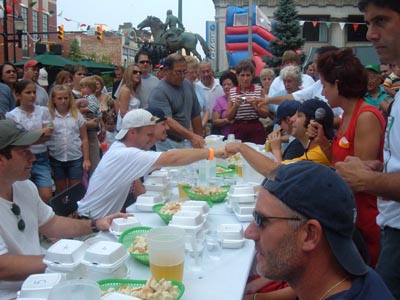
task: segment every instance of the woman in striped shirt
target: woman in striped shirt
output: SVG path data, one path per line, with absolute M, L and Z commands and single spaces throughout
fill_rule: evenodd
M 266 133 L 263 125 L 259 120 L 260 117 L 264 118 L 268 116 L 269 112 L 267 106 L 258 107 L 255 103 L 251 104 L 246 100 L 250 99 L 254 100 L 265 96 L 261 86 L 257 84 L 255 85 L 251 83 L 255 75 L 255 66 L 251 60 L 242 60 L 236 67 L 236 74 L 238 81 L 238 86 L 231 89 L 228 98 L 227 118 L 234 121 L 230 128 L 231 133 L 235 134 L 235 138 L 243 141 L 241 142 L 250 142 L 258 144 L 264 144 L 266 139 Z

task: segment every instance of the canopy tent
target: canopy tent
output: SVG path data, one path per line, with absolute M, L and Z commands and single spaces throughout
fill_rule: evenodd
M 14 64 L 18 67 L 23 67 L 24 64 L 29 60 L 35 60 L 41 63 L 45 66 L 58 67 L 64 67 L 67 65 L 74 65 L 77 63 L 73 61 L 63 57 L 62 56 L 48 53 L 44 54 L 38 55 L 22 61 L 16 63 Z
M 95 61 L 87 60 L 80 60 L 82 61 L 78 61 L 76 64 L 85 66 L 89 71 L 91 73 L 95 73 L 93 72 L 97 71 L 101 73 L 111 72 L 115 70 L 116 67 L 112 65 L 100 63 Z

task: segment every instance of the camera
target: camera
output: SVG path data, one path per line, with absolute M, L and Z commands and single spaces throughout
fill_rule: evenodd
M 242 101 L 242 104 L 246 103 L 247 98 L 244 96 L 238 98 Z

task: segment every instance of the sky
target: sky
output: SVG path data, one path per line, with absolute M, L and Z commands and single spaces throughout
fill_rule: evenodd
M 63 24 L 65 31 L 79 31 L 86 27 L 79 27 L 79 23 L 93 26 L 95 24 L 107 24 L 109 30 L 113 29 L 118 30 L 119 25 L 121 25 L 125 22 L 131 22 L 135 28 L 143 20 L 150 15 L 158 17 L 164 22 L 166 17 L 166 11 L 171 8 L 174 15 L 178 16 L 178 0 L 114 0 L 110 1 L 88 0 L 57 0 L 57 14 L 62 16 L 57 16 L 57 21 L 58 25 Z M 205 38 L 206 26 L 205 21 L 215 21 L 215 12 L 214 5 L 212 0 L 182 0 L 182 22 L 186 30 L 198 33 Z M 72 19 L 72 21 L 68 21 L 63 18 Z

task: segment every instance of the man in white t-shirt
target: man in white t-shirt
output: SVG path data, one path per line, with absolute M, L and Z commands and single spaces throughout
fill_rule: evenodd
M 0 120 L 0 213 L 1 217 L 0 228 L 0 300 L 16 299 L 16 293 L 21 287 L 22 281 L 31 274 L 45 272 L 46 265 L 42 261 L 44 256 L 40 245 L 39 234 L 56 238 L 68 238 L 81 236 L 102 230 L 108 230 L 113 218 L 128 216 L 120 213 L 96 220 L 79 220 L 55 215 L 51 207 L 46 204 L 41 200 L 35 185 L 29 179 L 32 163 L 35 158 L 30 149 L 30 145 L 35 144 L 43 134 L 39 132 L 27 131 L 19 124 L 11 120 Z
M 122 123 L 122 128 L 116 136 L 116 140 L 101 160 L 90 180 L 87 192 L 83 199 L 78 202 L 78 215 L 95 219 L 112 213 L 121 211 L 131 187 L 132 182 L 141 177 L 149 174 L 152 170 L 167 166 L 178 166 L 187 165 L 199 160 L 206 159 L 213 159 L 214 157 L 223 157 L 225 153 L 224 147 L 213 149 L 180 149 L 163 152 L 148 151 L 154 143 L 155 126 L 158 119 L 149 112 L 142 109 L 136 109 L 128 112 L 124 117 Z

